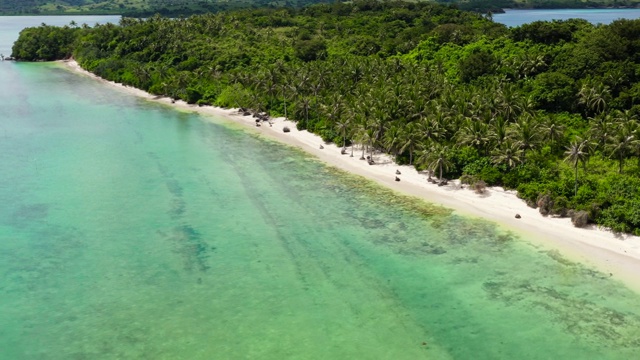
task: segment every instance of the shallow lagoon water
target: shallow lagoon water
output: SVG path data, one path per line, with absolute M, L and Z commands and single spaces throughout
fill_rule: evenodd
M 497 23 L 501 23 L 509 27 L 514 27 L 537 21 L 569 20 L 573 18 L 586 20 L 594 24 L 609 24 L 614 21 L 620 19 L 636 19 L 640 18 L 640 9 L 527 9 L 523 10 L 509 9 L 505 9 L 503 13 L 492 15 L 492 19 Z
M 208 119 L 138 99 L 51 64 L 1 63 L 0 78 L 13 86 L 0 88 L 2 111 L 0 134 L 0 332 L 1 359 L 102 359 L 114 358 L 187 359 L 234 358 L 284 359 L 350 358 L 369 359 L 630 359 L 640 350 L 640 297 L 606 275 L 564 259 L 560 254 L 539 248 L 492 223 L 458 216 L 448 210 L 393 193 L 363 179 L 334 170 L 295 150 L 270 141 L 220 119 Z

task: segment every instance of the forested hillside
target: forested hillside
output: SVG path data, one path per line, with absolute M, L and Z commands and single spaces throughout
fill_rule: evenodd
M 73 55 L 83 67 L 104 78 L 191 103 L 246 108 L 296 119 L 299 125 L 345 147 L 359 143 L 369 152 L 376 148 L 393 154 L 398 162 L 432 170 L 434 177 L 459 177 L 474 186 L 499 185 L 518 190 L 519 196 L 545 213 L 571 217 L 579 226 L 587 220 L 621 231 L 640 234 L 640 127 L 638 122 L 640 91 L 640 21 L 619 20 L 609 25 L 596 26 L 581 20 L 538 22 L 509 30 L 476 14 L 434 4 L 359 0 L 352 3 L 321 4 L 304 9 L 264 9 L 202 15 L 176 20 L 154 17 L 145 21 L 125 18 L 119 26 L 107 24 L 93 28 L 56 28 L 45 26 L 24 30 L 13 48 L 13 56 L 25 60 L 53 60 Z
M 231 1 L 223 0 L 54 0 L 0 0 L 0 15 L 19 15 L 78 14 L 114 14 L 138 17 L 147 17 L 156 14 L 172 17 L 245 8 L 266 7 L 303 7 L 307 5 L 324 2 L 329 2 L 333 0 L 235 0 Z
M 67 14 L 117 14 L 138 17 L 147 17 L 157 14 L 172 17 L 245 8 L 284 7 L 302 7 L 317 3 L 331 3 L 335 0 L 178 0 L 0 0 L 0 15 Z M 640 7 L 640 0 L 415 0 L 418 1 L 435 2 L 447 5 L 455 5 L 461 9 L 485 13 L 490 11 L 499 12 L 504 8 L 591 8 L 614 7 Z

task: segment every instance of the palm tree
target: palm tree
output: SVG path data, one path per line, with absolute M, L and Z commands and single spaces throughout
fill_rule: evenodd
M 577 194 L 578 176 L 578 166 L 581 161 L 584 165 L 588 157 L 587 149 L 586 145 L 586 141 L 579 139 L 574 140 L 567 149 L 564 154 L 566 155 L 564 161 L 569 163 L 573 166 L 575 171 L 575 175 L 574 196 L 578 195 Z
M 336 130 L 340 133 L 341 133 L 343 140 L 343 144 L 342 148 L 344 149 L 346 146 L 346 135 L 348 131 L 351 124 L 349 119 L 340 119 L 342 120 L 338 120 L 335 124 Z
M 637 116 L 629 110 L 622 111 L 620 110 L 615 110 L 612 114 L 611 118 L 612 118 L 614 125 L 618 130 L 616 131 L 620 132 L 621 131 L 629 136 L 633 136 L 633 141 L 631 141 L 629 150 L 630 154 L 640 155 L 640 124 L 637 120 Z M 639 156 L 638 161 L 640 167 L 640 158 Z
M 489 124 L 488 135 L 489 139 L 497 146 L 501 146 L 504 141 L 506 140 L 508 127 L 507 126 L 507 122 L 503 116 L 497 116 L 491 120 Z
M 448 170 L 452 164 L 448 157 L 449 153 L 452 150 L 447 146 L 439 144 L 435 144 L 428 150 L 424 149 L 421 153 L 420 159 L 422 163 L 427 165 L 427 168 L 431 171 L 439 170 L 439 179 L 442 180 L 443 178 L 443 170 Z
M 607 141 L 613 131 L 613 123 L 611 115 L 605 112 L 599 114 L 594 117 L 589 119 L 591 123 L 588 132 L 587 132 L 591 140 L 593 140 L 596 146 L 600 149 L 603 150 Z
M 585 114 L 589 115 L 589 111 L 593 111 L 596 115 L 603 112 L 607 109 L 607 100 L 610 94 L 610 88 L 599 81 L 598 83 L 587 83 L 583 84 L 578 94 L 580 104 L 584 105 L 585 109 Z
M 383 139 L 383 144 L 389 153 L 393 153 L 396 164 L 398 161 L 398 155 L 401 151 L 400 149 L 401 137 L 403 129 L 401 127 L 394 123 L 385 131 Z
M 370 141 L 370 135 L 367 128 L 364 124 L 360 123 L 355 129 L 354 138 L 354 143 L 358 143 L 362 149 L 362 154 L 360 160 L 365 160 L 365 154 L 366 146 Z M 352 155 L 353 153 L 353 148 L 354 144 L 352 144 Z
M 309 116 L 310 102 L 310 98 L 304 96 L 298 103 L 299 110 L 301 110 L 304 116 L 305 121 L 303 127 L 302 125 L 301 129 L 307 129 L 308 125 Z
M 376 129 L 373 127 L 367 127 L 365 132 L 364 139 L 366 142 L 366 144 L 370 154 L 370 159 L 373 160 L 373 157 L 374 145 L 376 141 L 377 133 Z
M 282 103 L 284 107 L 284 119 L 287 120 L 287 99 L 291 97 L 289 94 L 294 94 L 296 93 L 296 89 L 295 85 L 292 85 L 293 80 L 291 76 L 284 76 L 280 85 L 280 87 L 282 94 Z
M 608 143 L 606 144 L 606 148 L 609 152 L 611 157 L 617 157 L 619 162 L 619 173 L 622 174 L 625 160 L 629 153 L 631 153 L 639 144 L 640 140 L 636 138 L 635 132 L 633 130 L 630 126 L 624 126 L 627 124 L 621 124 L 619 123 L 615 132 L 608 139 Z
M 523 151 L 523 159 L 526 155 L 526 151 L 535 149 L 538 145 L 539 135 L 539 126 L 536 120 L 533 116 L 526 114 L 519 116 L 516 122 L 512 124 L 509 130 L 510 137 L 515 140 Z
M 351 145 L 351 157 L 353 157 L 354 147 L 356 143 L 362 145 L 363 151 L 362 159 L 364 159 L 364 144 L 363 140 L 364 136 L 363 133 L 366 129 L 366 117 L 360 108 L 362 105 L 358 98 L 354 97 L 347 98 L 346 113 L 347 117 L 351 123 L 351 134 L 353 137 Z
M 496 93 L 498 106 L 497 110 L 500 115 L 508 122 L 512 121 L 521 112 L 518 104 L 522 102 L 520 100 L 521 96 L 519 92 L 514 85 L 507 83 L 502 86 Z
M 549 117 L 546 121 L 541 124 L 540 129 L 543 139 L 549 141 L 551 144 L 551 148 L 555 149 L 559 142 L 562 140 L 566 126 L 559 123 L 555 117 Z
M 407 150 L 409 151 L 409 165 L 413 165 L 413 155 L 415 150 L 419 143 L 422 139 L 421 135 L 418 129 L 420 127 L 414 122 L 408 124 L 401 130 L 400 135 L 400 152 L 402 153 Z
M 524 152 L 518 143 L 511 140 L 504 141 L 500 147 L 493 150 L 491 156 L 491 160 L 493 164 L 498 165 L 506 165 L 507 169 L 511 169 L 523 162 Z
M 458 135 L 458 140 L 459 144 L 464 145 L 468 145 L 474 147 L 479 153 L 483 150 L 486 150 L 486 145 L 489 140 L 488 132 L 488 128 L 487 124 L 479 120 L 468 118 L 464 126 L 459 130 Z

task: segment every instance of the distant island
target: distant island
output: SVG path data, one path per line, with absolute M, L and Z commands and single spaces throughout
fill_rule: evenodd
M 433 3 L 360 1 L 346 3 L 319 4 L 304 8 L 270 8 L 230 11 L 171 20 L 156 15 L 145 20 L 124 17 L 119 25 L 53 27 L 44 25 L 22 31 L 11 56 L 24 61 L 53 60 L 73 57 L 83 68 L 103 78 L 192 104 L 241 109 L 259 119 L 277 115 L 297 120 L 297 129 L 306 129 L 349 151 L 352 144 L 360 144 L 362 159 L 371 158 L 374 150 L 389 153 L 397 162 L 432 172 L 433 181 L 442 183 L 455 177 L 478 191 L 491 184 L 518 190 L 518 196 L 547 216 L 571 217 L 576 227 L 594 223 L 619 232 L 640 233 L 640 20 L 618 20 L 608 25 L 594 25 L 584 20 L 537 22 L 510 29 L 479 14 Z
M 73 15 L 77 14 L 88 15 L 123 15 L 133 17 L 147 17 L 157 14 L 169 17 L 174 17 L 247 8 L 303 7 L 312 4 L 326 2 L 332 2 L 332 0 L 288 0 L 284 1 L 266 0 L 236 0 L 232 1 L 218 0 L 54 0 L 3 0 L 0 4 L 0 15 Z
M 147 17 L 157 14 L 170 17 L 174 17 L 249 8 L 267 8 L 290 7 L 298 8 L 319 3 L 332 3 L 336 0 L 287 0 L 283 1 L 269 0 L 236 0 L 232 1 L 218 0 L 51 0 L 3 0 L 0 4 L 0 15 L 72 15 L 76 14 L 91 15 L 123 15 L 133 17 Z M 439 0 L 429 2 L 455 6 L 460 9 L 484 13 L 500 13 L 504 8 L 523 9 L 549 9 L 564 8 L 568 9 L 593 8 L 635 8 L 640 7 L 640 0 L 592 0 L 586 1 L 568 0 Z

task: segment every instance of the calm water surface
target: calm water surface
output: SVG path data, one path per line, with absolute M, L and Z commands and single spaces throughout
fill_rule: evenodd
M 394 194 L 371 183 L 324 166 L 300 152 L 263 139 L 218 119 L 207 119 L 137 99 L 51 64 L 0 63 L 0 94 L 0 358 L 5 359 L 499 359 L 632 359 L 640 352 L 640 297 L 605 275 L 538 248 L 488 222 L 451 215 L 449 211 Z
M 584 19 L 594 24 L 602 23 L 603 24 L 608 24 L 618 19 L 636 19 L 640 18 L 640 9 L 547 9 L 525 10 L 519 10 L 505 9 L 505 13 L 501 14 L 493 14 L 493 21 L 504 24 L 510 27 L 515 27 L 520 25 L 537 21 L 568 20 L 566 19 L 577 18 Z

